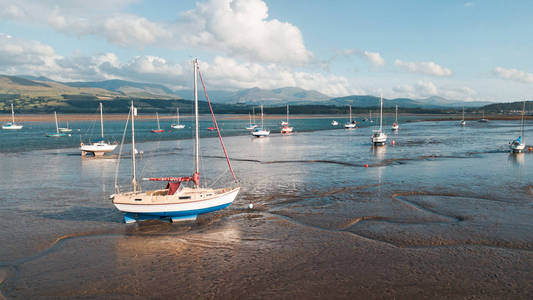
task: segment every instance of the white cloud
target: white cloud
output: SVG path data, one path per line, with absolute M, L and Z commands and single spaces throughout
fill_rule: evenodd
M 518 69 L 508 69 L 500 67 L 496 67 L 494 71 L 494 74 L 499 77 L 505 79 L 521 82 L 526 83 L 533 83 L 533 73 L 529 73 L 524 71 L 516 70 Z
M 38 1 L 22 0 L 0 0 L 0 16 L 22 22 L 46 24 L 58 31 L 79 36 L 92 35 L 103 37 L 109 42 L 125 47 L 134 47 L 141 48 L 148 45 L 171 48 L 199 48 L 213 52 L 221 51 L 230 56 L 248 59 L 249 61 L 301 64 L 309 62 L 313 54 L 305 47 L 303 37 L 299 29 L 290 23 L 268 18 L 268 6 L 261 0 L 209 0 L 197 3 L 195 8 L 176 16 L 177 20 L 170 22 L 155 22 L 140 16 L 123 13 L 123 8 L 136 0 L 100 0 L 92 1 L 74 0 L 70 1 L 64 0 L 55 1 L 49 0 Z
M 392 88 L 393 93 L 395 98 L 396 97 L 423 98 L 434 96 L 438 96 L 453 100 L 472 100 L 477 93 L 476 91 L 471 88 L 467 87 L 437 87 L 437 85 L 430 81 L 419 80 L 419 81 L 411 85 L 407 84 L 403 85 L 399 85 Z
M 433 62 L 407 62 L 396 59 L 394 65 L 398 67 L 412 73 L 419 73 L 428 75 L 439 76 L 450 76 L 454 73 L 449 69 L 439 65 Z
M 364 51 L 363 53 L 366 58 L 367 58 L 369 62 L 375 66 L 383 66 L 385 63 L 385 61 L 383 57 L 377 52 L 372 52 Z

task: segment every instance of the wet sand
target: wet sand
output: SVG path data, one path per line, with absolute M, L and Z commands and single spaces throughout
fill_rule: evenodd
M 396 146 L 368 147 L 369 128 L 351 131 L 333 130 L 257 139 L 232 137 L 225 140 L 240 178 L 243 190 L 232 206 L 219 212 L 201 216 L 196 222 L 176 224 L 154 221 L 125 225 L 107 198 L 112 190 L 115 165 L 108 160 L 81 161 L 70 154 L 73 150 L 52 150 L 0 155 L 1 164 L 15 171 L 0 187 L 9 192 L 2 194 L 0 265 L 0 292 L 8 299 L 48 298 L 53 299 L 103 298 L 240 299 L 277 298 L 291 299 L 372 298 L 532 299 L 533 295 L 532 167 L 533 153 L 510 155 L 503 144 L 510 132 L 516 132 L 516 124 L 491 124 L 486 127 L 458 129 L 454 122 L 423 122 L 401 125 L 401 132 L 389 138 L 397 140 Z M 181 167 L 192 160 L 183 149 L 189 149 L 190 141 L 152 143 L 155 149 L 145 148 L 146 158 L 139 162 L 159 170 L 171 170 L 168 158 Z M 205 164 L 223 171 L 225 162 L 219 152 L 204 156 Z M 211 150 L 217 144 L 216 139 L 206 139 L 201 146 Z M 38 191 L 28 189 L 35 177 L 40 179 Z M 475 135 L 477 143 L 467 143 Z M 40 160 L 31 160 L 39 154 Z

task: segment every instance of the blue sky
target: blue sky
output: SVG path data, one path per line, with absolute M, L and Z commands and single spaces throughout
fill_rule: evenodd
M 533 3 L 526 1 L 330 1 L 234 0 L 171 1 L 115 0 L 66 0 L 16 1 L 0 0 L 0 73 L 41 75 L 65 81 L 120 79 L 164 84 L 177 90 L 190 87 L 190 59 L 197 56 L 211 89 L 273 88 L 292 86 L 316 90 L 332 96 L 383 93 L 385 97 L 403 97 L 422 98 L 434 96 L 465 100 L 515 101 L 531 96 L 533 89 L 533 41 L 531 35 L 533 24 Z

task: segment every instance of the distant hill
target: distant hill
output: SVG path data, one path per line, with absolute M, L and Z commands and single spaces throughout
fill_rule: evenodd
M 146 83 L 142 83 L 120 80 L 103 80 L 105 81 L 85 82 L 64 82 L 63 84 L 68 86 L 75 87 L 83 87 L 100 88 L 121 93 L 124 95 L 135 97 L 153 97 L 160 98 L 164 97 L 171 98 L 176 98 L 177 95 L 171 90 L 165 86 L 158 84 Z
M 440 97 L 434 96 L 429 98 L 421 99 L 398 98 L 392 99 L 384 99 L 384 107 L 393 107 L 397 105 L 401 108 L 424 108 L 428 109 L 441 108 L 458 108 L 463 106 L 471 108 L 478 107 L 491 103 L 492 102 L 474 101 L 470 102 L 454 100 L 450 100 Z M 351 105 L 354 107 L 378 107 L 379 105 L 380 98 L 375 96 L 365 95 L 363 96 L 356 95 L 347 97 L 331 98 L 328 102 L 334 105 Z
M 330 99 L 330 97 L 314 90 L 307 90 L 295 87 L 287 87 L 275 89 L 261 89 L 256 87 L 233 92 L 221 91 L 208 91 L 208 94 L 213 102 L 226 103 L 234 103 L 259 105 L 260 104 L 268 105 L 291 104 L 313 103 Z M 177 92 L 179 95 L 187 99 L 192 95 L 192 91 L 187 90 Z
M 516 113 L 521 113 L 523 106 L 523 101 L 517 101 L 519 102 L 501 103 L 495 103 L 481 107 L 482 110 L 487 112 L 500 113 L 507 113 L 511 112 Z M 533 101 L 526 101 L 526 105 L 525 107 L 526 113 L 527 115 L 531 115 L 531 111 L 533 111 Z

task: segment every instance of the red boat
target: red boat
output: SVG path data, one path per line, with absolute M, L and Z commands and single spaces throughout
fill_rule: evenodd
M 150 131 L 152 131 L 152 133 L 160 133 L 164 132 L 164 129 L 154 129 Z
M 165 132 L 163 131 L 165 130 L 160 128 L 160 124 L 158 114 L 156 111 L 156 115 L 157 125 L 158 129 L 152 129 L 152 131 L 151 129 L 152 133 L 160 133 Z
M 210 131 L 212 131 L 216 130 L 216 127 L 208 127 L 207 129 Z

